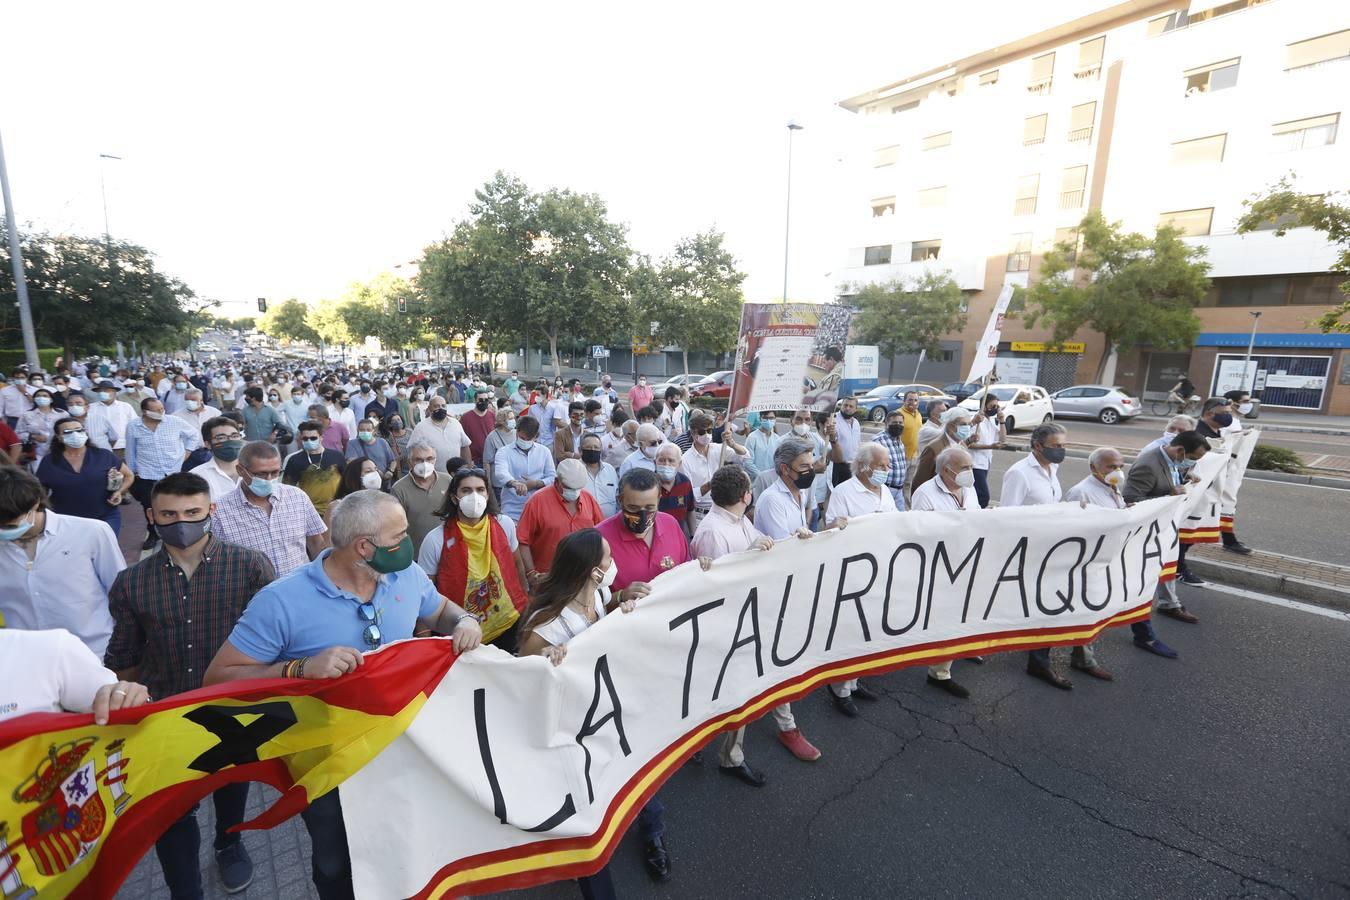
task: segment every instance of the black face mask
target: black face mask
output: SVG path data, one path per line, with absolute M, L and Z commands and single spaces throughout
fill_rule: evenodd
M 903 431 L 903 425 L 900 423 L 891 423 L 887 425 L 887 434 L 893 438 L 900 438 Z
M 349 406 L 350 402 L 348 399 L 345 398 L 338 401 L 340 407 L 345 408 Z
M 1041 447 L 1041 453 L 1045 460 L 1053 464 L 1060 464 L 1066 459 L 1066 448 Z
M 155 527 L 164 543 L 182 549 L 192 546 L 210 531 L 210 517 L 194 521 L 181 520 L 167 525 L 159 525 Z
M 601 451 L 597 449 L 581 449 L 581 458 L 584 464 L 589 465 L 598 464 L 601 460 Z
M 442 421 L 447 417 L 448 411 L 444 408 L 438 408 L 432 413 L 431 418 L 436 421 Z
M 797 474 L 794 479 L 794 483 L 800 490 L 804 490 L 810 488 L 814 481 L 816 474 L 813 470 L 801 474 Z
M 645 509 L 636 514 L 625 511 L 622 514 L 624 523 L 630 532 L 637 534 L 645 534 L 651 523 L 651 512 Z
M 486 410 L 488 406 L 488 401 L 485 399 L 476 400 L 476 408 L 480 411 Z

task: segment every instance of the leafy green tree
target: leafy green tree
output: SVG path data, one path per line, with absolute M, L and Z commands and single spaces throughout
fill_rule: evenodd
M 426 317 L 422 302 L 410 283 L 389 273 L 382 273 L 369 282 L 352 284 L 340 300 L 339 308 L 353 337 L 358 340 L 368 337 L 375 337 L 386 350 L 400 350 L 417 344 L 426 329 Z M 406 312 L 398 312 L 399 300 L 404 300 Z
M 143 247 L 124 241 L 106 242 L 102 239 L 28 231 L 22 238 L 25 274 L 38 343 L 61 344 L 65 360 L 112 345 L 115 341 L 136 341 L 145 349 L 170 350 L 186 348 L 210 304 L 200 301 L 184 283 L 157 270 L 153 255 Z M 6 342 L 19 343 L 17 293 L 13 280 L 4 223 L 0 218 L 0 336 Z
M 354 337 L 348 326 L 339 301 L 330 299 L 322 301 L 310 308 L 306 316 L 306 322 L 322 342 L 331 346 L 343 346 L 353 343 Z
M 1324 234 L 1338 249 L 1338 257 L 1333 266 L 1334 271 L 1350 274 L 1350 205 L 1340 199 L 1347 195 L 1343 192 L 1326 195 L 1301 194 L 1295 190 L 1295 180 L 1292 173 L 1261 192 L 1244 201 L 1247 210 L 1238 222 L 1238 233 L 1243 234 L 1274 225 L 1274 235 L 1282 237 L 1292 227 L 1311 227 Z M 1339 285 L 1340 292 L 1348 297 L 1314 322 L 1323 333 L 1350 333 L 1350 279 Z
M 292 298 L 270 306 L 258 324 L 259 330 L 271 337 L 288 342 L 295 341 L 318 344 L 321 338 L 308 321 L 309 307 L 300 300 Z
M 672 254 L 655 267 L 646 259 L 634 267 L 631 292 L 635 317 L 634 331 L 642 337 L 652 330 L 651 323 L 658 323 L 653 336 L 661 345 L 676 345 L 681 348 L 685 375 L 689 373 L 688 352 L 691 347 L 719 354 L 733 351 L 739 336 L 741 309 L 744 302 L 741 286 L 746 276 L 738 268 L 736 258 L 724 247 L 724 236 L 714 229 L 680 241 Z
M 1176 228 L 1160 227 L 1152 238 L 1136 233 L 1122 233 L 1119 223 L 1108 223 L 1098 210 L 1087 213 L 1079 227 L 1081 250 L 1062 242 L 1044 255 L 1037 280 L 1026 291 L 1018 290 L 1016 300 L 1024 304 L 1020 317 L 1031 327 L 1041 321 L 1052 329 L 1054 343 L 1065 342 L 1085 327 L 1102 334 L 1108 352 L 1103 354 L 1095 377 L 1102 378 L 1110 350 L 1122 355 L 1136 345 L 1178 350 L 1193 346 L 1201 324 L 1193 311 L 1209 290 L 1208 264 L 1201 259 L 1205 249 L 1185 243 Z
M 925 272 L 911 282 L 899 279 L 884 283 L 847 287 L 843 293 L 852 296 L 852 302 L 858 309 L 856 324 L 860 340 L 865 343 L 875 343 L 886 357 L 925 351 L 932 356 L 940 351 L 942 337 L 963 330 L 966 322 L 962 290 L 947 272 Z

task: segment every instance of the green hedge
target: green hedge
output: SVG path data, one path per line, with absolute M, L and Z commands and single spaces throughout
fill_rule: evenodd
M 1304 467 L 1301 457 L 1295 452 L 1287 448 L 1276 445 L 1258 444 L 1253 451 L 1248 464 L 1249 469 L 1258 470 L 1275 471 L 1293 474 L 1303 473 Z
M 26 352 L 22 349 L 0 349 L 0 367 L 7 375 L 16 366 L 27 362 Z M 56 357 L 63 355 L 63 350 L 59 348 L 41 348 L 38 352 L 40 364 L 43 369 L 50 372 L 54 370 Z

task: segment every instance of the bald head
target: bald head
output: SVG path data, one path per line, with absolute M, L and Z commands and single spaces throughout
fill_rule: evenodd
M 963 446 L 949 446 L 938 454 L 936 461 L 936 466 L 938 475 L 949 490 L 955 492 L 962 486 L 959 481 L 968 479 L 972 476 L 961 479 L 961 473 L 972 471 L 972 461 L 969 453 Z

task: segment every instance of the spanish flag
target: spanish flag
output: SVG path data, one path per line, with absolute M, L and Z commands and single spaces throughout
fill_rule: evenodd
M 234 682 L 175 696 L 161 702 L 113 713 L 107 726 L 95 726 L 89 714 L 30 714 L 0 726 L 0 897 L 110 898 L 159 836 L 198 801 L 229 782 L 259 781 L 271 785 L 283 793 L 275 805 L 243 828 L 268 828 L 296 814 L 372 759 L 408 726 L 456 659 L 449 639 L 421 639 L 402 643 L 397 652 L 372 653 L 357 672 L 337 680 L 265 680 Z

